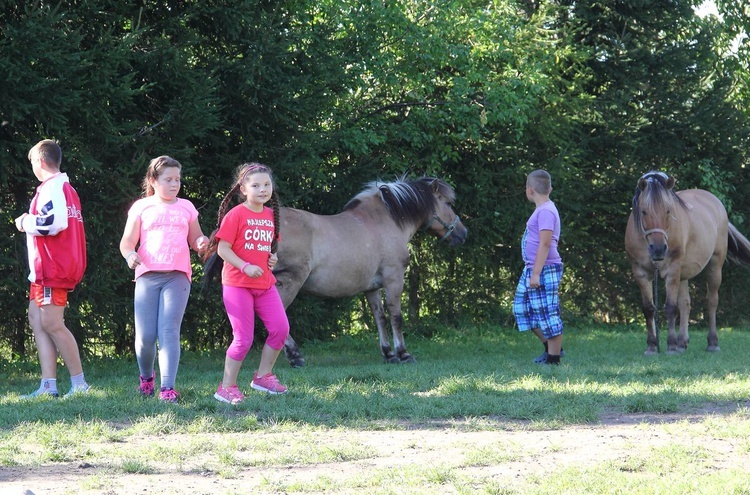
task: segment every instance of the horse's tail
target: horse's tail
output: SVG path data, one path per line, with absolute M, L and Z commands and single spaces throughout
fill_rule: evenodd
M 221 272 L 223 265 L 223 259 L 215 252 L 208 257 L 205 263 L 203 276 L 201 286 L 201 290 L 204 291 L 208 290 L 212 280 Z
M 732 261 L 738 264 L 750 266 L 750 240 L 741 234 L 733 224 L 729 223 L 728 236 L 728 258 Z

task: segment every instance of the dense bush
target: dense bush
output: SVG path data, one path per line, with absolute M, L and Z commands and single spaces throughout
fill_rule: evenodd
M 357 2 L 348 0 L 247 1 L 243 0 L 25 2 L 0 1 L 0 181 L 2 193 L 0 251 L 0 304 L 4 316 L 0 334 L 15 354 L 30 349 L 25 306 L 27 286 L 24 238 L 14 230 L 13 219 L 25 211 L 36 184 L 26 158 L 27 150 L 41 138 L 57 138 L 65 151 L 63 167 L 82 196 L 89 243 L 89 268 L 83 284 L 73 293 L 66 320 L 88 353 L 127 353 L 132 345 L 132 278 L 117 249 L 128 207 L 140 194 L 139 185 L 150 157 L 169 153 L 184 164 L 183 194 L 198 206 L 204 231 L 213 231 L 217 206 L 230 184 L 232 170 L 243 161 L 258 160 L 273 166 L 283 204 L 323 213 L 337 212 L 367 181 L 425 174 L 443 177 L 457 189 L 457 208 L 470 232 L 469 243 L 452 251 L 419 234 L 414 240 L 405 296 L 408 328 L 429 335 L 431 321 L 452 324 L 489 321 L 511 326 L 510 299 L 520 266 L 519 239 L 531 209 L 523 194 L 524 175 L 535 168 L 547 168 L 554 176 L 554 196 L 563 217 L 562 251 L 566 266 L 563 295 L 567 318 L 624 322 L 639 317 L 638 298 L 623 251 L 624 228 L 636 179 L 652 167 L 674 173 L 680 187 L 707 187 L 723 198 L 737 227 L 750 235 L 747 169 L 749 88 L 746 44 L 728 53 L 730 38 L 748 27 L 736 5 L 720 2 L 725 19 L 695 17 L 692 0 L 644 2 L 547 0 Z M 289 309 L 294 334 L 301 339 L 324 339 L 373 326 L 360 296 L 344 301 L 299 300 Z M 226 346 L 229 329 L 217 288 L 202 293 L 195 284 L 182 334 L 192 350 Z M 747 302 L 747 272 L 727 268 L 719 319 L 724 325 L 743 321 Z

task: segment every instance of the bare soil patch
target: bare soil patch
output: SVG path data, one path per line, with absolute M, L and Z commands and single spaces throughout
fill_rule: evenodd
M 713 469 L 720 470 L 750 464 L 750 453 L 747 447 L 712 435 L 708 428 L 696 427 L 690 428 L 690 424 L 723 418 L 749 406 L 749 402 L 736 405 L 708 404 L 698 410 L 680 414 L 604 414 L 598 424 L 575 426 L 552 430 L 536 430 L 521 422 L 497 421 L 497 429 L 478 431 L 468 423 L 455 422 L 424 425 L 405 425 L 404 429 L 368 431 L 356 430 L 336 430 L 323 432 L 316 441 L 333 449 L 353 444 L 372 453 L 363 459 L 328 463 L 255 467 L 241 466 L 229 477 L 203 467 L 216 464 L 216 458 L 192 458 L 177 466 L 159 466 L 159 472 L 151 474 L 128 474 L 116 466 L 73 463 L 57 463 L 36 468 L 24 467 L 0 467 L 0 495 L 28 494 L 43 495 L 77 494 L 140 495 L 148 493 L 193 495 L 235 493 L 280 493 L 280 488 L 294 486 L 309 486 L 322 479 L 332 481 L 336 493 L 356 493 L 350 481 L 407 466 L 457 468 L 464 474 L 497 481 L 500 485 L 521 482 L 529 477 L 572 466 L 592 467 L 614 462 L 624 462 L 641 448 L 656 448 L 670 444 L 699 445 L 711 453 Z M 138 448 L 139 443 L 157 442 L 164 444 L 188 441 L 184 435 L 130 438 L 127 449 Z M 262 438 L 281 449 L 291 433 L 254 432 L 246 434 Z M 486 463 L 481 461 L 481 452 L 494 454 Z M 443 493 L 453 493 L 448 485 Z M 336 485 L 350 488 L 335 489 Z

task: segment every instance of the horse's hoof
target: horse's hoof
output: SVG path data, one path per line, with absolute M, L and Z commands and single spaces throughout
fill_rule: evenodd
M 400 359 L 400 363 L 404 364 L 409 363 L 416 363 L 416 359 L 410 354 L 403 354 Z
M 717 345 L 709 345 L 706 350 L 708 351 L 706 352 L 718 352 L 720 351 L 720 347 Z
M 402 362 L 401 361 L 397 356 L 393 355 L 385 358 L 385 362 L 388 364 L 399 364 Z
M 668 348 L 666 352 L 666 354 L 671 355 L 683 354 L 686 350 L 686 348 L 676 347 L 672 348 Z
M 644 352 L 644 356 L 656 356 L 659 354 L 657 350 L 649 348 L 645 351 Z
M 300 356 L 297 357 L 289 359 L 289 364 L 290 364 L 292 368 L 299 368 L 304 367 L 306 363 L 304 358 Z

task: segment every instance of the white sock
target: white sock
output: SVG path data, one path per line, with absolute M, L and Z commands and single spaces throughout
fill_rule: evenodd
M 84 373 L 83 372 L 79 374 L 74 376 L 71 376 L 71 384 L 73 389 L 81 388 L 86 386 L 87 384 L 84 377 Z
M 56 379 L 52 378 L 42 378 L 40 384 L 39 391 L 45 393 L 51 393 L 49 394 L 57 393 Z

